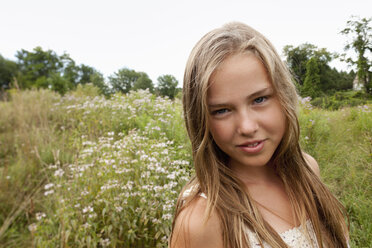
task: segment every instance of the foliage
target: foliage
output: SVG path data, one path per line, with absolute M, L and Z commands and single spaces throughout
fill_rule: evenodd
M 176 95 L 177 91 L 178 81 L 174 76 L 170 75 L 161 75 L 163 76 L 159 76 L 157 80 L 158 82 L 157 90 L 161 96 L 166 96 L 170 98 L 170 99 L 174 99 Z
M 10 87 L 10 85 L 16 75 L 17 69 L 17 64 L 14 62 L 10 60 L 6 59 L 2 56 L 0 54 L 0 89 L 9 89 Z
M 33 208 L 39 208 L 40 204 L 38 195 L 41 185 L 45 183 L 46 174 L 44 169 L 45 163 L 52 163 L 56 154 L 60 150 L 64 151 L 59 158 L 65 162 L 72 160 L 70 147 L 65 138 L 57 136 L 53 128 L 55 124 L 60 122 L 60 118 L 63 113 L 53 112 L 52 107 L 54 103 L 60 99 L 59 95 L 49 90 L 31 91 L 18 91 L 12 88 L 11 93 L 11 101 L 5 102 L 0 102 L 0 197 L 0 247 L 30 247 L 30 237 L 27 225 L 30 215 L 33 214 Z M 7 228 L 5 233 L 3 228 L 7 223 L 12 224 Z M 4 244 L 4 239 L 11 241 L 8 245 Z M 21 206 L 27 206 L 26 210 Z
M 371 82 L 372 73 L 370 70 L 372 64 L 371 60 L 372 46 L 372 27 L 370 24 L 372 18 L 367 19 L 365 18 L 352 17 L 352 19 L 347 22 L 347 27 L 340 32 L 343 34 L 352 37 L 345 47 L 345 50 L 354 50 L 357 55 L 357 59 L 353 59 L 352 57 L 349 57 L 345 60 L 351 65 L 355 65 L 357 69 L 357 73 L 358 79 L 362 81 L 365 89 L 367 93 L 372 94 L 372 80 Z
M 64 65 L 62 61 L 66 59 L 67 55 L 58 56 L 55 52 L 51 50 L 43 51 L 41 47 L 36 47 L 32 52 L 23 49 L 16 53 L 17 62 L 21 75 L 17 78 L 20 88 L 24 89 L 28 89 L 33 86 L 35 82 L 40 81 L 35 85 L 38 87 L 47 88 L 50 86 L 45 84 L 46 79 L 50 77 L 54 74 L 58 74 L 62 73 Z M 67 88 L 72 88 L 72 85 L 68 85 Z
M 370 234 L 372 231 L 372 224 L 369 220 L 372 218 L 370 209 L 372 192 L 370 185 L 372 174 L 371 166 L 372 162 L 372 105 L 368 105 L 351 108 L 347 108 L 337 111 L 328 111 L 314 108 L 309 104 L 308 99 L 303 99 L 305 104 L 300 110 L 301 144 L 304 150 L 316 158 L 319 164 L 322 179 L 331 190 L 341 201 L 344 205 L 349 216 L 350 223 L 350 237 L 351 247 L 371 247 L 372 242 L 372 238 Z
M 94 73 L 90 75 L 90 79 L 89 82 L 90 82 L 99 89 L 99 93 L 107 97 L 110 95 L 111 91 L 107 84 L 105 82 L 104 78 L 102 74 L 96 71 Z
M 304 84 L 301 91 L 303 96 L 309 96 L 313 98 L 320 95 L 320 78 L 319 71 L 320 71 L 316 60 L 314 56 L 307 62 L 306 67 L 306 75 L 305 79 Z
M 350 89 L 352 88 L 353 72 L 348 73 L 344 72 L 340 72 L 329 66 L 329 62 L 335 59 L 336 55 L 328 51 L 324 48 L 319 48 L 311 44 L 306 43 L 295 47 L 288 45 L 284 47 L 283 52 L 286 58 L 286 61 L 291 71 L 292 72 L 301 96 L 308 96 L 309 85 L 307 85 L 303 93 L 303 89 L 306 77 L 307 65 L 310 59 L 316 60 L 311 63 L 316 63 L 319 70 L 319 86 L 315 87 L 324 94 L 330 94 L 336 91 Z
M 138 72 L 139 76 L 137 79 L 134 83 L 132 90 L 137 90 L 141 89 L 144 90 L 148 89 L 151 93 L 154 92 L 154 86 L 151 79 L 150 79 L 146 73 L 142 72 Z
M 306 66 L 308 61 L 313 57 L 316 59 L 320 66 L 326 66 L 333 58 L 335 56 L 324 48 L 319 49 L 313 44 L 306 43 L 300 45 L 297 47 L 293 47 L 292 45 L 288 45 L 283 48 L 283 52 L 286 58 L 286 62 L 300 85 L 303 85 L 305 80 L 306 74 Z
M 123 68 L 114 73 L 115 74 L 109 77 L 109 82 L 114 92 L 128 93 L 133 86 L 138 77 L 136 72 L 133 70 L 127 68 Z
M 75 61 L 70 58 L 68 54 L 58 55 L 53 51 L 51 50 L 44 51 L 41 47 L 36 47 L 31 51 L 23 50 L 17 51 L 16 55 L 17 61 L 15 62 L 1 58 L 0 56 L 0 75 L 1 83 L 3 88 L 9 88 L 10 83 L 15 79 L 19 88 L 23 89 L 38 88 L 51 89 L 64 95 L 69 90 L 75 89 L 77 85 L 92 82 L 98 87 L 100 88 L 102 93 L 108 95 L 108 88 L 105 84 L 102 75 L 92 67 L 83 64 L 79 65 L 76 65 Z
M 44 118 L 40 124 L 31 121 L 23 124 L 15 125 L 9 121 L 10 117 L 20 120 L 29 116 L 37 117 L 41 109 L 29 110 L 35 107 L 21 98 L 33 98 L 40 93 L 12 92 L 12 102 L 28 113 L 27 115 L 14 111 L 5 103 L 10 111 L 4 116 L 5 130 L 12 131 L 14 126 L 14 133 L 6 140 L 0 137 L 1 142 L 18 143 L 22 150 L 3 151 L 2 155 L 4 168 L 0 168 L 0 178 L 10 178 L 0 183 L 0 196 L 9 197 L 8 193 L 17 195 L 12 189 L 24 188 L 18 197 L 0 207 L 0 219 L 7 220 L 11 209 L 17 209 L 31 186 L 25 187 L 27 182 L 46 182 L 39 194 L 33 198 L 36 210 L 26 209 L 32 217 L 41 222 L 37 230 L 33 231 L 34 224 L 30 226 L 32 236 L 25 238 L 20 237 L 17 243 L 11 240 L 17 237 L 11 234 L 14 230 L 19 236 L 29 223 L 29 217 L 19 216 L 17 221 L 0 240 L 0 244 L 9 247 L 13 244 L 17 247 L 30 247 L 21 243 L 32 238 L 35 245 L 39 247 L 58 247 L 55 242 L 61 243 L 66 235 L 71 237 L 66 241 L 72 248 L 79 245 L 75 239 L 86 238 L 79 241 L 81 245 L 105 243 L 109 237 L 112 245 L 123 246 L 120 240 L 126 242 L 127 247 L 157 246 L 166 247 L 165 235 L 169 235 L 173 208 L 179 190 L 189 176 L 190 153 L 181 115 L 180 103 L 156 97 L 145 91 L 132 92 L 126 96 L 117 94 L 108 99 L 98 96 L 98 89 L 91 85 L 85 85 L 61 98 L 52 98 L 53 102 L 48 101 L 50 117 Z M 78 203 L 93 207 L 97 217 L 96 222 L 92 223 L 92 228 L 82 228 L 89 216 L 81 206 L 81 216 L 76 214 Z M 116 180 L 119 186 L 102 191 L 95 199 L 81 195 L 83 187 L 97 193 L 99 188 L 110 184 Z M 86 176 L 77 178 L 75 182 L 65 175 L 77 174 L 74 167 Z M 129 193 L 127 205 L 116 198 L 121 190 L 120 200 L 125 200 L 125 194 Z M 119 201 L 114 205 L 102 205 L 102 199 L 107 203 Z M 46 97 L 40 97 L 38 102 L 44 105 Z M 17 176 L 20 172 L 25 177 L 32 177 L 27 180 Z M 67 156 L 73 150 L 75 158 Z M 33 130 L 32 135 L 27 134 L 25 130 Z M 79 228 L 75 230 L 73 223 L 77 223 Z M 146 200 L 146 204 L 141 203 L 139 199 Z M 56 235 L 54 239 L 49 238 L 51 234 Z M 13 148 L 18 146 L 10 145 L 5 147 Z M 85 169 L 88 163 L 94 165 Z M 39 136 L 41 131 L 47 136 Z M 37 171 L 30 173 L 31 167 Z M 44 214 L 48 214 L 48 219 L 44 218 Z M 60 143 L 51 142 L 50 138 Z M 61 199 L 66 202 L 61 206 Z M 10 138 L 23 136 L 14 140 Z M 51 117 L 55 121 L 47 121 Z M 144 172 L 143 177 L 137 177 Z M 126 224 L 122 220 L 129 220 Z
M 323 95 L 319 97 L 314 98 L 311 102 L 312 105 L 321 108 L 331 110 L 337 110 L 344 107 L 349 107 L 358 106 L 370 103 L 372 103 L 372 97 L 365 93 L 358 91 L 346 91 L 344 92 L 337 92 L 332 95 Z
M 148 88 L 149 90 L 153 91 L 153 85 L 151 80 L 146 73 L 142 72 L 137 72 L 134 70 L 126 68 L 123 68 L 114 73 L 115 74 L 109 77 L 109 82 L 114 92 L 128 93 L 130 90 L 139 89 L 144 89 Z

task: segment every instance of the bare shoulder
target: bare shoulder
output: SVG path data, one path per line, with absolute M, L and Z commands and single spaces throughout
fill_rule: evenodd
M 217 213 L 212 213 L 211 217 L 204 223 L 204 213 L 207 204 L 207 200 L 201 197 L 198 197 L 187 207 L 181 211 L 176 220 L 170 245 L 170 248 L 186 248 L 203 247 L 207 248 L 212 247 L 216 248 L 223 247 L 222 234 L 220 227 L 219 217 L 218 217 Z
M 309 166 L 318 177 L 320 177 L 320 173 L 319 166 L 316 160 L 310 155 L 304 152 L 303 151 L 303 155 L 305 159 L 305 160 Z

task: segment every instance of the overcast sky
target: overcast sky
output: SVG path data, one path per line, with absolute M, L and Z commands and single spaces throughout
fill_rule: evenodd
M 165 74 L 172 74 L 181 82 L 186 61 L 193 46 L 205 33 L 230 21 L 241 21 L 253 27 L 270 39 L 280 54 L 284 45 L 298 45 L 306 42 L 325 48 L 332 52 L 342 52 L 347 38 L 338 33 L 345 27 L 351 15 L 369 18 L 372 14 L 372 1 L 366 0 L 310 0 L 306 1 L 296 0 L 232 0 L 228 1 L 216 0 L 190 0 L 186 1 L 168 0 L 101 0 L 2 0 L 0 6 L 0 53 L 3 57 L 14 60 L 16 51 L 23 49 L 30 50 L 40 45 L 44 50 L 51 49 L 61 55 L 65 52 L 79 64 L 83 63 L 95 68 L 107 77 L 123 67 L 146 72 L 155 83 L 158 76 Z M 334 63 L 338 68 L 347 69 L 346 64 Z

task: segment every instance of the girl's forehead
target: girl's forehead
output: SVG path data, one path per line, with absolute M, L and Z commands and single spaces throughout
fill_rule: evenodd
M 243 50 L 245 51 L 234 52 L 227 54 L 217 65 L 210 75 L 209 78 L 208 83 L 207 81 L 208 87 L 215 79 L 217 74 L 219 74 L 227 68 L 232 67 L 236 67 L 236 64 L 231 63 L 237 61 L 235 60 L 240 60 L 243 58 L 249 58 L 249 59 L 257 64 L 261 64 L 263 69 L 264 69 L 266 74 L 270 77 L 268 68 L 266 66 L 263 62 L 260 56 L 253 50 Z M 239 68 L 246 70 L 251 68 L 249 66 L 247 67 Z
M 214 89 L 223 88 L 228 91 L 237 86 L 238 85 L 246 87 L 246 89 L 259 87 L 259 85 L 271 85 L 271 81 L 264 65 L 258 57 L 251 53 L 246 53 L 242 54 L 237 54 L 227 57 L 213 73 L 210 78 L 208 84 L 208 91 L 214 91 Z

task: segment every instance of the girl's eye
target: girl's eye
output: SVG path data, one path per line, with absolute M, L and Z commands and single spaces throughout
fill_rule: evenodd
M 228 112 L 228 110 L 226 109 L 218 109 L 220 110 L 216 110 L 211 113 L 214 115 L 220 115 Z
M 264 97 L 259 97 L 255 99 L 254 98 L 254 103 L 257 104 L 259 104 L 266 101 L 268 97 L 266 96 L 262 96 Z

